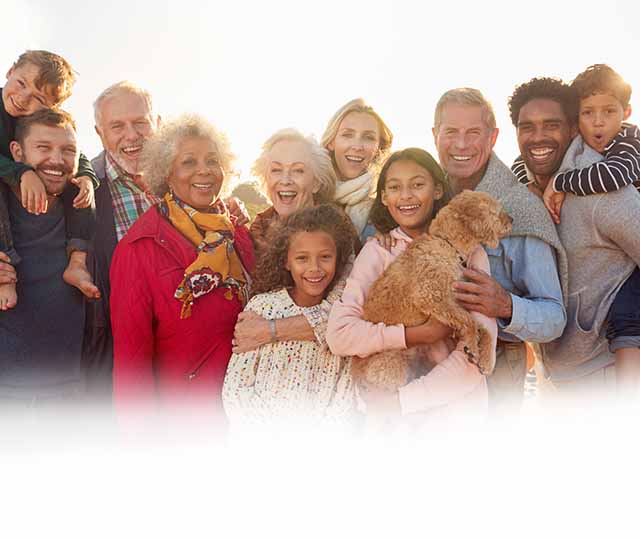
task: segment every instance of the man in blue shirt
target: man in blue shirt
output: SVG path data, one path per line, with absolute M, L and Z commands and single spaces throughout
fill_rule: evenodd
M 492 108 L 479 91 L 468 87 L 447 91 L 440 99 L 435 110 L 433 133 L 440 161 L 456 193 L 466 189 L 484 191 L 498 199 L 513 219 L 512 233 L 494 249 L 487 249 L 492 276 L 471 268 L 464 270 L 465 281 L 455 283 L 456 297 L 465 308 L 496 318 L 499 331 L 495 372 L 488 378 L 490 412 L 500 415 L 515 410 L 521 405 L 526 371 L 526 351 L 524 342 L 547 343 L 562 335 L 566 320 L 563 293 L 566 289 L 567 271 L 566 257 L 551 219 L 542 202 L 519 183 L 511 171 L 493 152 L 498 133 Z

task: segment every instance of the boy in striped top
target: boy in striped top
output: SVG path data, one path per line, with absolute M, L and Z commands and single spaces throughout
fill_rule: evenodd
M 637 126 L 625 123 L 631 113 L 630 99 L 631 87 L 618 73 L 605 64 L 594 64 L 578 75 L 570 85 L 579 100 L 578 129 L 584 142 L 603 156 L 603 160 L 584 168 L 562 171 L 547 186 L 543 195 L 544 202 L 557 224 L 560 220 L 560 210 L 567 191 L 581 196 L 616 191 L 632 183 L 640 190 L 640 131 Z

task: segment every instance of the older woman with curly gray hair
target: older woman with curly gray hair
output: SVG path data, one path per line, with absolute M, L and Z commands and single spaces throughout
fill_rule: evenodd
M 238 226 L 220 197 L 226 187 L 226 178 L 231 170 L 232 156 L 226 138 L 209 122 L 199 116 L 185 115 L 163 125 L 145 145 L 142 158 L 144 177 L 161 201 L 138 219 L 116 248 L 111 268 L 111 310 L 114 339 L 114 400 L 117 407 L 131 410 L 132 401 L 147 410 L 150 404 L 160 404 L 170 409 L 204 400 L 207 412 L 221 413 L 221 387 L 230 355 L 234 325 L 247 297 L 248 272 L 254 267 L 252 242 L 246 229 Z

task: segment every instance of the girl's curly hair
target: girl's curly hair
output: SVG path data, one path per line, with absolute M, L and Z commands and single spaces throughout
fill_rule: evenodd
M 263 251 L 258 261 L 253 284 L 253 294 L 258 294 L 293 287 L 294 283 L 289 271 L 285 269 L 291 239 L 297 232 L 324 232 L 330 235 L 335 242 L 337 255 L 335 275 L 325 294 L 333 287 L 336 280 L 342 273 L 350 257 L 355 251 L 358 244 L 358 235 L 349 217 L 334 204 L 327 203 L 307 208 L 293 214 L 270 229 L 267 239 L 268 248 Z

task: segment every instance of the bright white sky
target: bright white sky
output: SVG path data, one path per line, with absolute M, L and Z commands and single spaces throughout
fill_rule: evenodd
M 437 3 L 402 0 L 318 0 L 314 2 L 288 0 L 211 2 L 191 0 L 57 0 L 2 0 L 3 28 L 0 38 L 0 69 L 7 70 L 18 55 L 27 48 L 45 48 L 66 57 L 80 74 L 73 95 L 64 106 L 78 121 L 82 149 L 91 158 L 102 147 L 93 130 L 92 100 L 109 84 L 128 78 L 153 92 L 157 110 L 166 118 L 188 111 L 202 113 L 229 134 L 244 180 L 262 142 L 277 129 L 291 126 L 320 137 L 330 116 L 340 105 L 357 96 L 365 97 L 382 115 L 395 134 L 394 149 L 418 145 L 434 152 L 431 131 L 434 106 L 442 92 L 457 86 L 479 87 L 494 104 L 501 132 L 495 151 L 508 163 L 517 155 L 514 129 L 508 117 L 507 99 L 516 85 L 536 76 L 549 75 L 570 79 L 590 64 L 604 62 L 618 70 L 633 86 L 632 104 L 640 108 L 639 21 L 640 4 L 635 1 L 582 1 L 537 0 L 526 2 L 447 0 Z

